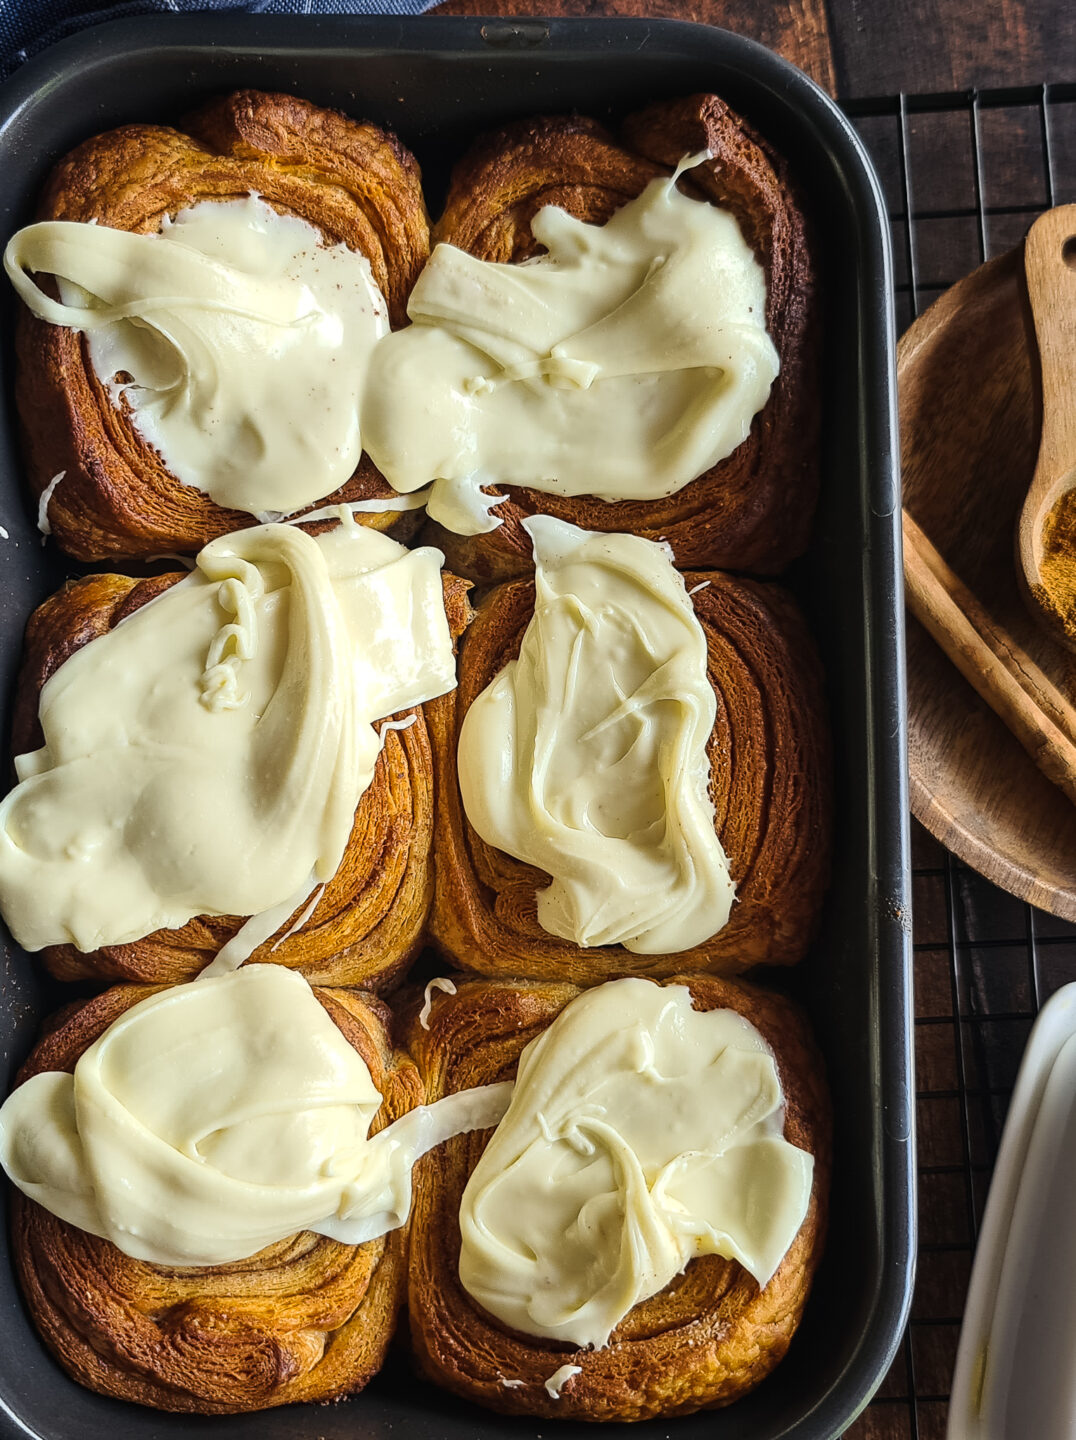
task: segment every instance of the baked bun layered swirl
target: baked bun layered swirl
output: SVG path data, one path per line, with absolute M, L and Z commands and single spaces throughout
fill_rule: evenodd
M 406 1235 L 404 1228 L 355 1248 L 306 1231 L 234 1264 L 192 1268 L 167 1268 L 131 1259 L 107 1241 L 77 1229 L 17 1192 L 12 1196 L 14 1260 L 33 1321 L 65 1369 L 80 1383 L 103 1394 L 167 1410 L 213 1414 L 258 1410 L 295 1402 L 332 1400 L 361 1390 L 383 1362 L 404 1290 Z M 414 1066 L 391 1048 L 384 1006 L 354 991 L 321 990 L 317 996 L 332 1020 L 365 1062 L 384 1100 L 371 1128 L 374 1133 L 423 1101 L 422 1088 Z M 155 992 L 150 987 L 117 987 L 58 1017 L 18 1075 L 18 1084 L 45 1070 L 72 1070 L 79 1056 L 129 1007 Z
M 426 706 L 437 773 L 436 890 L 430 930 L 437 946 L 459 967 L 490 977 L 525 976 L 587 985 L 623 975 L 667 976 L 682 971 L 731 974 L 757 964 L 790 965 L 802 959 L 814 934 L 828 877 L 830 832 L 829 751 L 820 669 L 805 623 L 790 596 L 780 588 L 712 572 L 684 575 L 707 647 L 707 675 L 717 700 L 717 716 L 707 747 L 715 827 L 737 892 L 727 924 L 708 940 L 675 954 L 637 954 L 615 944 L 582 948 L 541 928 L 535 894 L 549 885 L 548 875 L 485 842 L 469 823 L 460 795 L 457 752 L 464 716 L 479 695 L 517 653 L 535 609 L 533 582 L 518 580 L 492 590 L 482 602 L 462 644 L 458 689 Z
M 91 222 L 138 234 L 156 234 L 165 219 L 200 202 L 256 195 L 280 213 L 307 221 L 329 245 L 342 243 L 365 256 L 394 326 L 404 323 L 407 296 L 428 255 L 429 231 L 418 164 L 393 134 L 292 97 L 246 90 L 212 103 L 183 122 L 183 129 L 143 125 L 124 126 L 83 143 L 55 168 L 42 197 L 36 219 Z M 219 506 L 206 493 L 177 479 L 111 396 L 90 361 L 85 336 L 35 318 L 22 306 L 16 336 L 16 391 L 30 485 L 37 498 L 60 472 L 63 476 L 48 500 L 47 520 L 60 546 L 81 561 L 196 550 L 215 537 L 254 523 L 253 515 Z M 393 492 L 364 456 L 354 476 L 330 497 L 332 501 L 393 497 Z M 363 522 L 399 533 L 401 514 L 393 510 L 361 516 Z
M 733 1009 L 755 1026 L 773 1053 L 785 1099 L 784 1138 L 814 1156 L 813 1182 L 805 1220 L 764 1290 L 738 1262 L 710 1254 L 698 1257 L 662 1291 L 635 1306 L 613 1331 L 607 1348 L 587 1350 L 515 1331 L 497 1321 L 467 1294 L 459 1279 L 461 1236 L 457 1218 L 465 1186 L 490 1138 L 490 1131 L 456 1138 L 420 1162 L 415 1174 L 408 1284 L 411 1339 L 419 1368 L 429 1378 L 457 1394 L 502 1412 L 594 1421 L 634 1421 L 729 1404 L 762 1381 L 784 1355 L 801 1316 L 823 1245 L 830 1163 L 829 1105 L 821 1063 L 802 1015 L 783 997 L 714 978 L 689 976 L 671 982 L 689 986 L 694 1010 Z M 463 983 L 454 997 L 437 996 L 426 1030 L 414 1020 L 406 1040 L 431 1097 L 514 1076 L 522 1048 L 547 1028 L 579 991 L 567 984 L 476 982 Z M 580 1367 L 555 1399 L 544 1383 L 565 1366 Z
M 372 783 L 360 799 L 344 858 L 313 910 L 291 935 L 287 933 L 306 908 L 305 901 L 278 933 L 254 952 L 251 959 L 283 964 L 302 973 L 312 983 L 347 984 L 381 991 L 399 981 L 421 946 L 433 892 L 432 857 L 434 788 L 432 749 L 422 706 L 392 717 L 407 722 L 406 728 L 386 729 Z M 71 582 L 44 603 L 30 618 L 13 722 L 13 744 L 16 755 L 36 749 L 42 743 L 37 704 L 44 682 L 68 657 L 182 578 L 177 573 L 142 580 L 107 573 Z M 178 983 L 195 978 L 248 917 L 201 916 L 176 929 L 158 931 L 133 942 L 84 953 L 70 945 L 51 946 L 40 952 L 48 969 L 60 979 L 113 978 L 150 983 Z M 466 583 L 446 574 L 442 582 L 450 633 L 459 636 L 470 614 Z
M 714 158 L 693 168 L 679 181 L 684 192 L 730 211 L 764 271 L 767 290 L 766 327 L 779 355 L 780 373 L 746 440 L 725 459 L 671 496 L 660 500 L 606 502 L 588 495 L 570 498 L 514 487 L 491 513 L 503 522 L 491 533 L 462 538 L 435 527 L 435 539 L 455 571 L 483 581 L 499 581 L 531 570 L 531 546 L 520 524 L 529 515 L 546 512 L 590 530 L 628 531 L 652 539 L 668 539 L 683 568 L 711 567 L 775 574 L 806 547 L 817 491 L 819 392 L 816 275 L 803 214 L 786 164 L 770 145 L 715 95 L 700 95 L 656 104 L 626 119 L 616 137 L 595 121 L 578 116 L 542 118 L 517 123 L 480 140 L 455 169 L 446 205 L 432 236 L 488 261 L 519 263 L 541 250 L 529 227 L 542 206 L 558 206 L 587 223 L 602 224 L 658 176 L 669 174 L 684 157 L 709 149 Z

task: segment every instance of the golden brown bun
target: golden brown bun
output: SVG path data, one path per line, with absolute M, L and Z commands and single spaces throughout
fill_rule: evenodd
M 813 1194 L 803 1226 L 765 1290 L 736 1262 L 712 1255 L 696 1259 L 664 1291 L 635 1307 L 615 1331 L 606 1350 L 588 1351 L 507 1329 L 467 1295 L 458 1279 L 460 1236 L 457 1216 L 464 1187 L 489 1138 L 490 1131 L 454 1138 L 421 1161 L 415 1176 L 408 1283 L 411 1336 L 419 1367 L 429 1378 L 457 1394 L 502 1412 L 591 1420 L 638 1420 L 727 1405 L 758 1384 L 783 1357 L 801 1316 L 823 1245 L 830 1169 L 830 1112 L 822 1065 L 803 1015 L 786 999 L 751 987 L 708 977 L 681 976 L 670 982 L 689 985 L 696 1009 L 732 1008 L 754 1023 L 773 1050 L 786 1100 L 785 1137 L 815 1155 Z M 427 1031 L 412 1019 L 406 1043 L 421 1071 L 429 1101 L 465 1088 L 513 1077 L 520 1052 L 579 991 L 570 985 L 469 981 L 452 997 L 437 995 Z M 543 1382 L 565 1363 L 583 1367 L 555 1400 L 546 1393 Z M 520 1388 L 505 1388 L 501 1379 L 524 1381 Z
M 290 96 L 246 91 L 215 101 L 184 122 L 184 130 L 144 125 L 128 125 L 85 142 L 57 165 L 41 199 L 37 219 L 89 220 L 134 233 L 156 233 L 163 218 L 202 200 L 234 198 L 255 191 L 276 208 L 310 222 L 331 243 L 343 243 L 367 256 L 395 326 L 404 323 L 407 296 L 429 252 L 429 230 L 417 162 L 392 134 Z M 177 480 L 112 400 L 94 372 L 81 335 L 39 320 L 21 306 L 16 337 L 16 393 L 31 488 L 38 498 L 54 475 L 65 472 L 49 503 L 48 518 L 59 545 L 81 561 L 196 550 L 216 536 L 256 523 L 252 515 L 219 507 L 202 492 Z M 353 478 L 329 498 L 334 501 L 390 496 L 394 493 L 365 456 Z M 419 516 L 390 511 L 358 517 L 375 528 L 413 531 Z
M 278 944 L 273 937 L 253 953 L 252 959 L 283 964 L 302 973 L 311 983 L 357 985 L 382 992 L 400 980 L 420 948 L 433 895 L 432 853 L 434 789 L 432 752 L 423 706 L 394 717 L 417 716 L 409 728 L 387 731 L 370 787 L 360 799 L 349 843 L 337 872 L 304 925 Z M 109 573 L 70 582 L 35 611 L 27 627 L 25 653 L 16 696 L 12 743 L 16 754 L 36 749 L 44 742 L 38 721 L 38 698 L 46 679 L 73 653 L 183 577 L 173 574 L 141 581 Z M 84 954 L 71 945 L 48 947 L 40 953 L 49 971 L 60 979 L 111 978 L 160 984 L 192 980 L 238 930 L 245 917 L 201 916 L 178 929 L 157 931 L 137 941 Z M 457 637 L 469 620 L 468 584 L 445 573 L 443 582 L 450 632 Z M 284 934 L 305 907 L 301 906 L 277 934 Z
M 168 1268 L 133 1260 L 105 1240 L 82 1232 L 16 1192 L 13 1201 L 13 1253 L 24 1296 L 36 1326 L 65 1369 L 80 1383 L 104 1394 L 166 1410 L 211 1414 L 257 1410 L 300 1401 L 323 1401 L 358 1392 L 380 1368 L 392 1333 L 405 1282 L 406 1231 L 402 1230 L 355 1248 L 306 1231 L 242 1261 L 214 1267 Z M 423 1101 L 422 1084 L 411 1061 L 393 1050 L 387 1033 L 388 1013 L 378 1001 L 351 991 L 322 990 L 317 996 L 338 1028 L 366 1062 L 384 1101 L 371 1128 L 373 1134 Z M 122 986 L 59 1015 L 20 1073 L 19 1083 L 44 1070 L 72 1070 L 78 1057 L 122 1012 L 160 987 Z
M 656 176 L 669 173 L 683 157 L 710 148 L 715 158 L 691 171 L 680 183 L 685 191 L 732 211 L 764 270 L 767 284 L 767 329 L 779 352 L 781 372 L 746 441 L 725 459 L 676 494 L 662 500 L 606 502 L 587 496 L 568 498 L 513 488 L 493 513 L 505 522 L 492 533 L 465 538 L 431 527 L 453 570 L 483 581 L 500 581 L 532 570 L 531 543 L 520 522 L 534 513 L 549 513 L 591 530 L 617 530 L 669 541 L 682 569 L 710 566 L 775 574 L 806 547 L 817 493 L 820 392 L 818 377 L 818 310 L 815 273 L 804 217 L 785 162 L 716 95 L 700 95 L 653 105 L 624 121 L 618 140 L 596 122 L 578 117 L 541 118 L 515 124 L 481 141 L 455 170 L 445 210 L 433 235 L 488 261 L 519 262 L 540 250 L 529 229 L 536 211 L 551 203 L 586 221 L 601 224 Z
M 674 955 L 641 955 L 617 946 L 582 949 L 543 930 L 536 919 L 536 892 L 549 884 L 546 874 L 485 843 L 467 822 L 456 776 L 458 736 L 468 707 L 518 651 L 535 602 L 532 581 L 515 581 L 491 591 L 482 603 L 461 647 L 459 688 L 427 706 L 438 787 L 435 840 L 436 888 L 430 931 L 439 948 L 463 968 L 488 976 L 530 976 L 585 985 L 628 974 L 666 976 L 683 970 L 730 974 L 757 964 L 789 965 L 801 960 L 814 934 L 828 876 L 831 814 L 829 750 L 819 664 L 807 629 L 791 597 L 779 588 L 714 573 L 685 575 L 687 588 L 709 581 L 690 598 L 707 640 L 708 676 L 717 698 L 717 718 L 708 745 L 716 828 L 738 889 L 727 926 L 705 943 Z

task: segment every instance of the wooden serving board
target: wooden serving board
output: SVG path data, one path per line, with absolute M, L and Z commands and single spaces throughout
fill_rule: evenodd
M 1017 588 L 1014 531 L 1037 457 L 1041 419 L 1037 354 L 1020 248 L 983 265 L 940 297 L 908 330 L 897 347 L 904 504 L 955 572 L 1069 700 L 1076 699 L 1076 656 L 1050 639 L 1029 614 Z M 995 884 L 1067 920 L 1076 921 L 1076 807 L 1040 773 L 1017 741 L 956 670 L 924 629 L 908 616 L 909 743 L 912 811 L 940 842 Z

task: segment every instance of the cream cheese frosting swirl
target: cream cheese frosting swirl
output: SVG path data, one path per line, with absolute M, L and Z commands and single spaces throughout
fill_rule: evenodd
M 766 278 L 731 213 L 683 194 L 675 184 L 682 170 L 709 157 L 704 153 L 686 160 L 671 178 L 655 180 L 603 225 L 586 224 L 553 205 L 542 208 L 530 224 L 545 253 L 518 265 L 482 261 L 449 244 L 437 245 L 407 304 L 412 325 L 381 341 L 368 377 L 362 407 L 364 440 L 371 457 L 390 483 L 406 493 L 435 481 L 428 509 L 433 518 L 462 535 L 492 530 L 501 522 L 488 512 L 498 499 L 482 494 L 481 486 L 517 486 L 566 496 L 595 495 L 607 500 L 645 500 L 672 495 L 733 451 L 747 437 L 753 417 L 765 405 L 780 362 L 765 328 Z
M 694 1011 L 689 989 L 626 978 L 596 987 L 570 1002 L 549 1028 L 523 1050 L 510 1105 L 468 1181 L 460 1206 L 460 1278 L 465 1290 L 497 1319 L 518 1331 L 580 1346 L 604 1347 L 615 1327 L 635 1305 L 662 1290 L 696 1255 L 716 1254 L 739 1261 L 764 1288 L 792 1243 L 808 1211 L 814 1158 L 783 1139 L 784 1101 L 774 1058 L 758 1030 L 733 1010 Z
M 205 492 L 219 505 L 262 516 L 291 513 L 337 490 L 353 474 L 361 453 L 358 400 L 372 352 L 388 328 L 387 309 L 364 256 L 341 245 L 327 246 L 316 228 L 251 196 L 229 200 L 206 200 L 165 218 L 159 234 L 136 234 L 92 223 L 47 220 L 18 231 L 6 248 L 3 265 L 23 300 L 38 318 L 85 333 L 92 367 L 114 400 L 178 479 Z M 55 275 L 62 299 L 54 301 L 30 277 Z
M 17 940 L 27 949 L 71 942 L 82 951 L 128 942 L 203 914 L 267 916 L 266 937 L 296 909 L 317 883 L 332 879 L 347 845 L 357 804 L 372 778 L 381 740 L 372 722 L 454 688 L 455 664 L 442 593 L 440 551 L 406 547 L 349 519 L 317 539 L 288 524 L 256 527 L 213 541 L 201 551 L 195 571 L 67 659 L 44 685 L 38 706 L 46 745 L 15 760 L 19 783 L 0 805 L 0 908 Z
M 458 772 L 467 820 L 487 843 L 549 873 L 552 883 L 537 895 L 538 919 L 544 930 L 585 947 L 618 944 L 642 954 L 677 953 L 703 941 L 725 926 L 735 891 L 715 828 L 706 747 L 715 720 L 716 702 L 708 679 L 706 639 L 666 547 L 628 534 L 590 533 L 552 517 L 536 516 L 524 522 L 535 548 L 535 609 L 518 654 L 470 706 L 459 734 Z
M 0 1163 L 22 1192 L 62 1219 L 110 1241 L 130 1257 L 162 1265 L 215 1265 L 240 1260 L 299 1231 L 310 1230 L 355 1246 L 403 1225 L 410 1210 L 412 1167 L 422 1154 L 451 1135 L 495 1124 L 508 1104 L 510 1083 L 479 1087 L 411 1111 L 371 1138 L 367 1132 L 383 1101 L 364 1061 L 338 1030 L 303 977 L 274 965 L 252 965 L 235 973 L 164 990 L 131 1007 L 79 1058 L 73 1074 L 51 1071 L 38 1074 L 16 1089 L 0 1109 Z

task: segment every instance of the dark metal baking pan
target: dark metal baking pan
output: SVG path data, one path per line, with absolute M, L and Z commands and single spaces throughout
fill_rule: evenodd
M 720 93 L 783 150 L 795 166 L 815 219 L 825 287 L 823 491 L 811 549 L 790 577 L 807 608 L 826 666 L 837 762 L 834 878 L 822 934 L 806 964 L 782 980 L 810 1010 L 829 1070 L 835 1102 L 836 1160 L 829 1245 L 806 1316 L 783 1364 L 756 1392 L 725 1411 L 613 1430 L 655 1440 L 831 1440 L 848 1424 L 886 1372 L 907 1315 L 914 1259 L 913 1150 L 908 855 L 901 583 L 888 232 L 876 183 L 851 127 L 812 82 L 760 46 L 716 29 L 668 21 L 156 16 L 107 24 L 64 41 L 25 66 L 0 93 L 0 244 L 28 218 L 50 164 L 81 139 L 121 122 L 173 120 L 207 97 L 242 86 L 285 90 L 395 128 L 422 161 L 431 211 L 436 214 L 449 164 L 477 131 L 514 116 L 570 110 L 611 117 L 652 100 L 708 89 Z M 170 1440 L 213 1433 L 228 1440 L 372 1440 L 469 1440 L 475 1436 L 595 1435 L 591 1427 L 505 1420 L 414 1380 L 401 1350 L 364 1394 L 333 1408 L 297 1407 L 222 1420 L 165 1415 L 94 1396 L 69 1380 L 35 1337 L 6 1259 L 0 1261 L 0 1433 L 63 1440 Z M 9 702 L 26 616 L 76 566 L 42 547 L 21 480 L 11 396 L 12 294 L 4 284 L 0 451 L 0 578 L 0 697 Z M 3 1087 L 31 1045 L 40 1017 L 73 993 L 42 978 L 39 966 L 7 940 L 0 998 L 0 1053 Z

